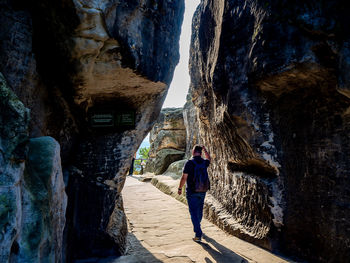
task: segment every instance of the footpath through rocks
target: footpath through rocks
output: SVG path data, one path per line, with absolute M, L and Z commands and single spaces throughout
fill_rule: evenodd
M 199 262 L 200 263 L 226 263 L 261 262 L 272 263 L 291 262 L 275 255 L 265 250 L 227 234 L 216 226 L 204 219 L 202 223 L 202 228 L 205 235 L 201 243 L 197 243 L 192 240 L 193 232 L 188 209 L 186 205 L 165 194 L 149 183 L 141 182 L 133 177 L 128 177 L 123 190 L 124 207 L 129 223 L 129 248 L 128 255 L 113 261 L 115 263 L 124 263 L 128 262 L 139 263 L 145 262 L 150 263 L 156 262 L 175 263 Z

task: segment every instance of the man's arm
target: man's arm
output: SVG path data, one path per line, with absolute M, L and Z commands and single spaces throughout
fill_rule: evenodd
M 181 177 L 179 186 L 178 190 L 178 194 L 181 195 L 182 193 L 182 189 L 187 180 L 188 175 L 187 173 L 183 173 L 182 177 Z
M 206 146 L 202 146 L 203 152 L 204 150 L 205 158 L 210 161 L 211 161 L 211 158 L 208 152 L 205 147 Z

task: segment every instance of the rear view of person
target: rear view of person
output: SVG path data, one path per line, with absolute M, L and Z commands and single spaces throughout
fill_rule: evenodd
M 206 193 L 210 188 L 210 184 L 207 171 L 211 159 L 209 154 L 204 146 L 194 145 L 192 152 L 192 159 L 188 160 L 184 166 L 182 178 L 181 178 L 178 190 L 178 194 L 181 195 L 183 186 L 186 182 L 186 197 L 188 202 L 189 210 L 191 216 L 191 220 L 194 228 L 195 236 L 193 240 L 200 243 L 202 236 L 201 223 L 203 212 L 204 201 Z M 205 159 L 202 158 L 202 151 L 204 151 Z

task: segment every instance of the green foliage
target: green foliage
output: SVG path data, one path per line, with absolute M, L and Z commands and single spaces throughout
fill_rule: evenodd
M 150 147 L 144 147 L 139 149 L 139 153 L 142 159 L 148 159 L 149 155 L 149 153 Z
M 133 173 L 136 174 L 142 174 L 143 172 L 143 168 L 145 168 L 145 163 L 146 165 L 147 160 L 149 157 L 149 153 L 150 147 L 142 147 L 144 148 L 140 148 L 138 152 L 140 157 L 137 157 L 141 159 L 135 159 L 134 164 L 134 169 Z M 143 159 L 142 161 L 140 160 Z
M 138 167 L 141 165 L 141 160 L 137 159 L 139 160 L 135 160 L 134 163 L 134 168 L 135 166 Z
M 142 159 L 138 159 L 134 161 L 134 174 L 140 174 L 142 173 L 141 160 Z M 145 162 L 146 161 L 143 161 L 143 165 Z

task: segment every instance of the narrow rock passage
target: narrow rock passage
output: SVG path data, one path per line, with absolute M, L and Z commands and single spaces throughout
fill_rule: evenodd
M 132 251 L 130 256 L 123 257 L 119 262 L 167 262 L 185 263 L 190 262 L 210 263 L 214 262 L 223 263 L 264 262 L 269 263 L 286 262 L 290 262 L 253 245 L 227 234 L 211 223 L 204 219 L 202 224 L 205 235 L 203 242 L 200 244 L 192 241 L 192 237 L 194 236 L 187 206 L 182 203 L 163 193 L 149 183 L 144 183 L 128 176 L 123 191 L 123 195 L 125 211 L 128 217 L 131 235 L 129 239 L 132 247 Z

